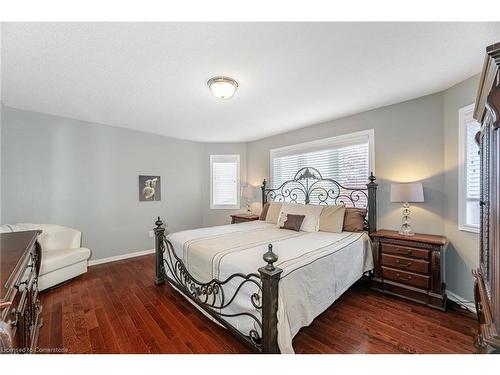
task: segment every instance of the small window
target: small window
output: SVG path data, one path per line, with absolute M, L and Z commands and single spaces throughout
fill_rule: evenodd
M 459 173 L 459 200 L 458 204 L 459 210 L 459 229 L 464 231 L 479 232 L 479 228 L 480 208 L 479 204 L 480 194 L 480 164 L 479 149 L 475 141 L 475 135 L 480 129 L 480 124 L 473 119 L 474 103 L 459 110 L 459 161 L 458 165 Z
M 211 184 L 210 188 L 211 194 L 211 201 L 210 205 L 211 209 L 240 209 L 240 155 L 210 155 L 210 178 Z

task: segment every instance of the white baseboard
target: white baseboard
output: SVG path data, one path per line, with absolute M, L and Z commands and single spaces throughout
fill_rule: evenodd
M 88 261 L 88 266 L 91 266 L 106 263 L 117 261 L 140 256 L 151 254 L 155 252 L 155 249 L 147 249 L 149 250 L 144 250 L 125 254 L 116 256 L 99 259 L 93 260 Z
M 470 302 L 466 299 L 448 290 L 447 289 L 446 293 L 448 297 L 451 301 L 455 302 L 464 307 L 468 310 L 476 314 L 475 302 Z

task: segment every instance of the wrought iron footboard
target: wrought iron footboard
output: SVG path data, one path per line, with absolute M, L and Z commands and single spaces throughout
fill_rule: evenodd
M 267 262 L 267 266 L 260 268 L 259 273 L 243 274 L 239 273 L 233 274 L 224 280 L 213 279 L 208 282 L 201 282 L 191 275 L 182 261 L 176 254 L 171 243 L 165 236 L 165 229 L 162 221 L 159 216 L 155 224 L 156 276 L 155 281 L 157 285 L 167 281 L 214 319 L 228 329 L 253 350 L 264 353 L 278 353 L 277 334 L 278 283 L 282 270 L 273 265 L 279 257 L 272 251 L 272 245 L 268 244 L 268 250 L 262 258 Z M 231 306 L 246 284 L 253 285 L 256 290 L 250 296 L 250 301 L 256 312 L 243 311 L 230 313 L 224 311 Z M 247 334 L 240 331 L 227 321 L 227 318 L 235 318 L 241 316 L 250 320 L 254 328 Z M 228 293 L 229 285 L 234 289 Z

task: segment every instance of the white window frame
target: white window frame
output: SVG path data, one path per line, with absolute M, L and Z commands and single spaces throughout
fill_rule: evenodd
M 365 140 L 368 136 L 369 160 L 369 172 L 374 174 L 376 177 L 375 168 L 375 133 L 374 129 L 365 130 L 317 140 L 283 147 L 270 150 L 270 186 L 273 186 L 273 159 L 279 157 L 290 155 L 299 154 L 322 150 L 341 146 L 343 144 L 348 144 L 360 140 Z M 367 175 L 367 184 L 369 181 Z
M 241 194 L 240 183 L 241 178 L 240 173 L 240 154 L 226 154 L 222 155 L 210 155 L 210 209 L 240 209 L 240 198 Z M 218 205 L 214 204 L 213 197 L 213 162 L 235 162 L 237 165 L 237 178 L 236 183 L 237 199 L 237 203 L 234 205 L 226 204 L 228 205 Z
M 459 109 L 459 121 L 458 154 L 458 226 L 459 230 L 468 232 L 479 233 L 479 226 L 467 224 L 466 220 L 467 208 L 466 210 L 467 197 L 465 189 L 466 189 L 466 168 L 465 164 L 466 160 L 466 119 L 468 116 L 473 114 L 474 110 L 475 104 L 471 104 Z

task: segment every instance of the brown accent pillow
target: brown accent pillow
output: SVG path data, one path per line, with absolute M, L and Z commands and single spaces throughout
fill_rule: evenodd
M 287 214 L 287 217 L 285 221 L 283 226 L 279 227 L 282 229 L 287 229 L 296 231 L 300 231 L 301 226 L 303 221 L 304 221 L 305 215 L 301 215 Z
M 260 214 L 259 219 L 259 220 L 264 221 L 266 220 L 267 213 L 270 205 L 269 201 L 268 203 L 265 203 Z
M 359 232 L 364 230 L 364 222 L 367 212 L 367 210 L 363 208 L 357 208 L 347 207 L 345 211 L 343 226 L 343 231 L 354 232 Z

